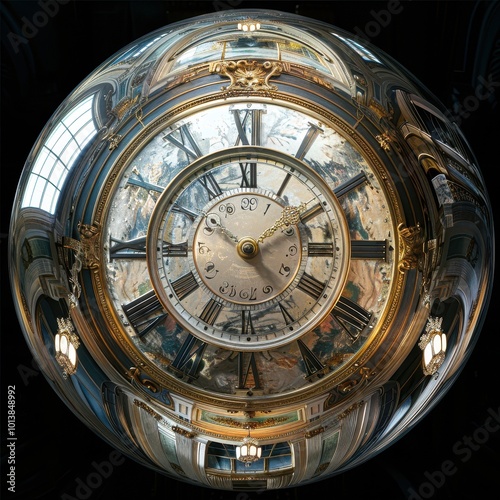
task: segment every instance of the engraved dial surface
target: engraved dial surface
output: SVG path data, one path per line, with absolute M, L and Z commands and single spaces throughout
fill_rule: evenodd
M 258 350 L 283 344 L 319 324 L 335 304 L 343 288 L 349 266 L 349 236 L 345 217 L 339 203 L 328 186 L 310 167 L 292 157 L 256 146 L 242 146 L 209 156 L 193 163 L 173 181 L 157 202 L 148 231 L 148 264 L 154 287 L 163 305 L 184 328 L 190 328 L 196 336 L 222 347 L 232 347 L 245 350 Z
M 398 278 L 397 219 L 386 172 L 374 163 L 369 153 L 335 124 L 307 110 L 307 103 L 293 108 L 277 102 L 246 99 L 235 102 L 217 102 L 171 119 L 168 123 L 151 124 L 147 137 L 123 149 L 110 178 L 110 189 L 102 192 L 105 222 L 103 259 L 106 303 L 111 305 L 113 326 L 126 350 L 136 349 L 151 377 L 189 384 L 189 391 L 198 389 L 219 394 L 234 394 L 243 391 L 273 395 L 301 390 L 338 373 L 359 361 L 390 317 Z

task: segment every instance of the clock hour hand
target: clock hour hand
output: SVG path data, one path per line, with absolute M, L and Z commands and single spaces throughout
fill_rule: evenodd
M 276 231 L 282 227 L 287 227 L 293 224 L 297 224 L 300 220 L 300 215 L 305 211 L 308 201 L 306 204 L 304 202 L 297 206 L 285 206 L 280 217 L 280 218 L 276 220 L 274 224 L 264 231 L 259 237 L 257 241 L 261 243 L 267 238 L 273 235 Z
M 237 243 L 240 239 L 232 233 L 232 232 L 222 225 L 220 218 L 217 214 L 213 213 L 207 213 L 202 211 L 201 213 L 205 218 L 207 227 L 211 229 L 218 228 L 230 239 Z

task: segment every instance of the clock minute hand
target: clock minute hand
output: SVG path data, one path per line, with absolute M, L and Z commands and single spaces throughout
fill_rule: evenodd
M 273 235 L 279 228 L 283 227 L 287 227 L 300 221 L 300 215 L 306 210 L 307 203 L 302 203 L 297 206 L 285 206 L 280 217 L 280 218 L 276 220 L 274 224 L 264 231 L 259 237 L 257 241 L 260 243 L 262 243 L 264 239 L 269 237 Z
M 222 225 L 220 218 L 217 214 L 211 213 L 208 214 L 204 212 L 201 212 L 204 217 L 205 217 L 207 226 L 212 229 L 217 226 L 226 236 L 232 240 L 237 243 L 240 239 L 232 233 L 232 232 Z

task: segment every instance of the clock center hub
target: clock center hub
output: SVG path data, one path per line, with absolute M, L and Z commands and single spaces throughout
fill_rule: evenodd
M 254 238 L 250 237 L 245 237 L 238 241 L 237 248 L 238 253 L 242 258 L 247 259 L 251 259 L 255 257 L 259 251 L 259 247 L 257 242 Z

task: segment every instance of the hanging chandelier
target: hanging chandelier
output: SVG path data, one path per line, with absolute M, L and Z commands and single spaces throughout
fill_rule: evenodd
M 250 467 L 256 461 L 260 460 L 262 453 L 262 447 L 260 446 L 258 441 L 250 436 L 250 429 L 248 429 L 248 435 L 242 440 L 242 444 L 236 447 L 236 458 L 240 461 L 244 463 L 246 467 Z

